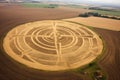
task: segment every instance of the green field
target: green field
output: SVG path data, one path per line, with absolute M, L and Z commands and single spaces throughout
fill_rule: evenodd
M 100 14 L 105 15 L 116 16 L 120 17 L 120 11 L 106 11 L 98 10 L 94 10 L 91 12 L 96 12 Z
M 76 5 L 65 5 L 65 7 L 77 8 L 81 8 L 84 9 L 88 8 L 88 6 Z
M 49 4 L 37 3 L 22 3 L 20 4 L 25 7 L 29 7 L 32 8 L 30 7 L 37 8 L 57 8 L 59 6 L 55 4 Z

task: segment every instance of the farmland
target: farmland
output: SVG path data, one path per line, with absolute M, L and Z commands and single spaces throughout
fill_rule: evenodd
M 115 16 L 120 17 L 120 9 L 112 9 L 108 7 L 109 8 L 103 8 L 102 6 L 93 8 L 89 5 L 67 5 L 64 7 L 68 7 L 80 9 L 85 9 L 90 11 L 88 12 L 93 12 L 98 13 L 102 15 Z
M 78 8 L 86 9 L 90 7 L 86 5 L 64 5 L 65 7 Z
M 53 4 L 49 4 L 37 3 L 21 3 L 22 6 L 27 7 L 42 8 L 57 8 L 58 6 L 59 5 Z
M 120 31 L 120 26 L 119 28 L 120 22 L 119 20 L 117 20 L 109 19 L 97 17 L 90 17 L 86 18 L 80 17 L 75 17 L 77 18 L 73 18 L 65 19 L 66 20 L 71 21 L 79 23 L 84 24 L 98 28 L 108 29 L 109 30 Z M 103 26 L 103 24 L 104 24 L 104 25 Z
M 0 46 L 0 54 L 1 52 L 0 61 L 1 61 L 0 66 L 0 79 L 3 80 L 16 80 L 14 79 L 21 80 L 64 80 L 93 80 L 88 77 L 89 75 L 88 73 L 95 70 L 99 68 L 103 70 L 107 76 L 107 80 L 119 80 L 120 78 L 120 68 L 119 64 L 120 58 L 120 48 L 119 50 L 120 44 L 120 34 L 119 29 L 120 31 L 119 24 L 119 20 L 115 20 L 102 18 L 91 17 L 87 18 L 81 18 L 77 17 L 79 14 L 83 12 L 84 11 L 79 11 L 75 9 L 75 11 L 72 7 L 72 11 L 70 8 L 53 8 L 55 9 L 47 8 L 33 8 L 35 7 L 29 8 L 25 7 L 15 4 L 6 4 L 1 6 L 0 7 Z M 89 65 L 93 66 L 88 69 L 84 69 L 87 67 L 82 68 L 83 72 L 81 72 L 81 69 L 76 69 L 77 71 L 72 70 L 70 71 L 51 72 L 47 71 L 37 70 L 32 68 L 26 67 L 28 66 L 23 65 L 12 59 L 7 55 L 3 48 L 3 40 L 6 35 L 8 32 L 9 31 L 19 25 L 26 23 L 37 21 L 41 21 L 44 20 L 60 20 L 71 21 L 75 23 L 90 27 L 96 34 L 98 34 L 103 41 L 104 42 L 105 50 L 101 57 L 97 60 L 95 64 L 89 64 Z M 84 70 L 88 72 L 84 73 Z
M 116 16 L 120 17 L 120 11 L 104 11 L 100 10 L 96 10 L 91 12 L 96 12 L 100 14 L 105 15 Z
M 102 15 L 104 15 L 115 16 L 120 17 L 120 10 L 116 9 L 118 10 L 115 9 L 114 11 L 114 9 L 112 10 L 108 8 L 105 8 L 105 10 L 100 9 L 102 8 L 98 9 L 91 9 L 91 6 L 87 5 L 82 5 L 84 4 L 78 5 L 74 5 L 68 4 L 64 5 L 52 4 L 38 3 L 21 3 L 21 5 L 25 7 L 36 8 L 57 8 L 62 6 L 63 7 L 69 8 L 80 9 L 85 9 L 87 11 L 98 13 Z M 99 8 L 99 7 L 98 6 L 98 8 Z M 103 9 L 104 9 L 104 8 L 103 7 Z

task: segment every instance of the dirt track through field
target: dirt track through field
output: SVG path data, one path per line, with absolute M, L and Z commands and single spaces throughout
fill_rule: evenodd
M 51 80 L 49 79 L 54 80 L 90 80 L 86 78 L 84 79 L 82 79 L 82 76 L 78 74 L 71 72 L 49 72 L 39 71 L 28 68 L 24 66 L 21 66 L 16 62 L 10 59 L 4 52 L 2 46 L 2 42 L 0 42 L 0 79 L 3 80 Z M 120 32 L 116 31 L 106 30 L 104 29 L 94 28 L 96 32 L 102 36 L 104 41 L 105 41 L 107 49 L 105 52 L 105 53 L 101 59 L 100 58 L 99 64 L 103 70 L 107 73 L 108 77 L 107 80 L 119 80 L 120 78 L 120 44 Z M 0 40 L 2 40 L 4 35 L 5 34 L 12 28 L 23 23 L 25 23 L 31 21 L 41 20 L 50 19 L 58 19 L 69 18 L 71 15 L 68 17 L 64 17 L 67 15 L 61 16 L 60 16 L 54 17 L 56 16 L 46 17 L 45 15 L 39 18 L 40 14 L 36 14 L 33 12 L 35 14 L 30 13 L 30 11 L 23 13 L 19 13 L 20 11 L 22 9 L 11 8 L 13 7 L 9 8 L 1 7 L 0 10 Z M 49 16 L 51 15 L 49 14 L 48 14 Z M 73 17 L 76 15 L 72 16 Z M 37 17 L 32 17 L 35 16 Z M 19 11 L 17 11 L 18 9 Z M 12 10 L 14 11 L 11 11 Z

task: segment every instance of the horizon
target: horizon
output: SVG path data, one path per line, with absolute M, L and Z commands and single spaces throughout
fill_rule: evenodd
M 105 4 L 109 4 L 120 5 L 120 0 L 68 0 L 70 1 L 66 0 L 32 0 L 35 1 L 54 1 L 67 2 L 71 2 L 84 3 L 92 3 Z

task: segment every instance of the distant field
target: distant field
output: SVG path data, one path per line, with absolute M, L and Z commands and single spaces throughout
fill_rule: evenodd
M 91 10 L 93 9 L 88 9 L 92 6 L 84 5 L 65 5 L 64 7 L 76 8 L 79 9 L 79 8 L 89 10 L 91 12 L 96 12 L 102 15 L 117 16 L 120 17 L 120 10 L 116 10 L 116 9 L 112 11 L 113 10 L 109 11 L 108 12 L 109 8 L 105 10 L 96 10 L 98 9 L 94 10 L 95 9 Z M 102 9 L 101 6 L 100 8 Z
M 100 14 L 105 15 L 115 16 L 119 16 L 120 18 L 120 11 L 105 11 L 99 10 L 95 10 L 91 12 L 96 12 Z
M 55 4 L 49 4 L 37 3 L 21 3 L 22 6 L 27 7 L 42 8 L 55 8 L 59 6 Z
M 65 5 L 65 7 L 77 8 L 81 8 L 85 9 L 89 7 L 88 6 L 78 5 Z
M 96 12 L 102 15 L 116 16 L 120 17 L 120 10 L 113 11 L 109 11 L 105 10 L 107 11 L 99 10 L 97 10 L 87 9 L 91 6 L 85 5 L 62 5 L 63 6 L 67 8 L 67 7 L 72 8 L 76 9 L 74 8 L 78 9 L 82 9 L 89 10 L 91 12 Z M 25 7 L 29 7 L 32 8 L 30 7 L 37 8 L 56 8 L 60 6 L 60 5 L 54 4 L 50 4 L 36 3 L 21 3 L 21 5 Z

